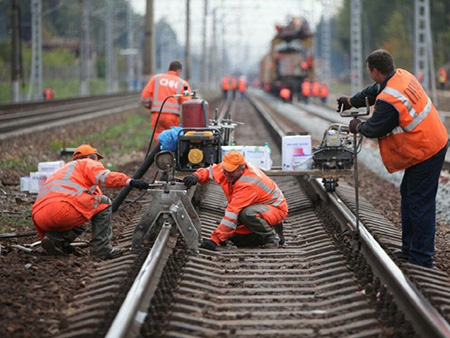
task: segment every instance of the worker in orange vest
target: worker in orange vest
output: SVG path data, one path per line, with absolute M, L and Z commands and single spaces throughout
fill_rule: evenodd
M 238 90 L 238 82 L 237 78 L 233 76 L 231 79 L 230 84 L 230 89 L 232 92 L 232 98 L 235 99 L 237 88 Z
M 338 111 L 364 107 L 369 97 L 369 104 L 375 107 L 372 116 L 363 122 L 356 117 L 350 121 L 349 128 L 352 133 L 359 133 L 368 138 L 377 138 L 381 157 L 388 172 L 404 171 L 402 181 L 400 185 L 402 229 L 402 248 L 392 254 L 400 259 L 408 259 L 409 263 L 432 268 L 435 239 L 436 215 L 436 196 L 440 181 L 440 174 L 448 148 L 448 133 L 435 107 L 415 76 L 403 69 L 395 68 L 394 60 L 388 51 L 380 49 L 374 51 L 367 57 L 366 62 L 370 77 L 375 82 L 351 97 L 343 96 L 338 99 Z
M 156 141 L 161 132 L 173 126 L 179 126 L 180 105 L 191 98 L 188 93 L 192 92 L 187 81 L 183 80 L 180 76 L 182 69 L 181 61 L 175 60 L 170 63 L 169 68 L 167 73 L 153 75 L 141 93 L 142 103 L 146 108 L 150 109 L 152 118 L 151 124 L 154 130 L 154 140 Z M 162 105 L 164 100 L 168 97 L 174 95 L 178 96 L 167 99 L 163 107 Z M 156 124 L 157 119 L 158 123 Z
M 328 101 L 329 91 L 329 89 L 326 83 L 320 83 L 319 86 L 319 95 L 322 102 L 324 104 Z
M 221 85 L 223 95 L 223 99 L 226 100 L 228 95 L 228 92 L 230 88 L 230 79 L 228 75 L 222 78 Z
M 122 173 L 109 171 L 98 161 L 103 158 L 92 145 L 84 144 L 76 148 L 73 155 L 73 160 L 50 175 L 41 188 L 32 209 L 32 219 L 41 241 L 41 245 L 46 252 L 52 255 L 80 254 L 71 244 L 85 229 L 84 224 L 91 219 L 92 227 L 92 239 L 90 243 L 90 251 L 92 255 L 101 259 L 108 259 L 117 257 L 124 253 L 122 249 L 112 247 L 110 242 L 112 238 L 111 213 L 111 200 L 102 194 L 100 187 L 111 188 L 117 188 L 128 186 L 140 189 L 147 189 L 149 184 L 143 180 L 133 179 Z
M 245 95 L 246 87 L 246 80 L 244 76 L 241 76 L 239 79 L 238 83 L 238 87 L 240 94 L 240 99 L 243 99 Z
M 301 86 L 301 92 L 302 98 L 304 103 L 308 104 L 309 100 L 309 98 L 311 95 L 311 84 L 309 79 L 307 78 L 305 78 Z
M 438 72 L 439 72 L 438 80 L 440 89 L 443 90 L 445 89 L 445 85 L 447 80 L 447 74 L 444 68 L 440 68 Z
M 47 87 L 43 89 L 42 94 L 44 100 L 52 100 L 54 97 L 54 92 L 52 88 L 48 87 Z
M 319 98 L 319 93 L 320 95 L 319 88 L 319 84 L 316 79 L 314 79 L 311 84 L 311 96 L 315 98 Z
M 201 168 L 192 174 L 187 176 L 183 179 L 184 183 L 188 188 L 198 183 L 205 184 L 211 180 L 222 186 L 223 191 L 228 201 L 224 215 L 218 227 L 211 233 L 211 237 L 201 243 L 201 247 L 210 250 L 216 250 L 219 244 L 225 244 L 229 241 L 236 246 L 260 246 L 264 248 L 275 248 L 284 243 L 283 229 L 282 222 L 286 217 L 288 212 L 288 205 L 282 192 L 273 180 L 267 176 L 257 167 L 245 161 L 244 157 L 239 151 L 230 151 L 224 157 L 220 164 L 215 164 L 207 168 Z
M 287 102 L 285 103 L 291 102 L 291 90 L 289 88 L 285 87 L 283 87 L 280 91 L 279 96 L 284 100 L 282 101 Z

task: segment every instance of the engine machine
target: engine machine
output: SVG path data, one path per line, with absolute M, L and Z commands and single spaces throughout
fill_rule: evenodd
M 354 137 L 347 125 L 339 124 L 332 124 L 325 132 L 320 146 L 313 150 L 313 168 L 325 170 L 326 169 L 351 169 L 353 165 L 354 152 L 353 148 Z
M 321 143 L 318 147 L 313 149 L 313 169 L 327 170 L 344 169 L 352 169 L 354 162 L 354 144 L 355 140 L 347 125 L 339 124 L 332 124 L 325 132 Z M 331 192 L 335 190 L 338 184 L 338 178 L 332 178 L 323 178 L 322 182 L 326 190 Z
M 182 121 L 183 128 L 179 132 L 177 140 L 176 170 L 181 171 L 193 171 L 199 168 L 206 167 L 212 164 L 222 162 L 222 145 L 229 145 L 234 140 L 234 128 L 237 124 L 230 120 L 222 120 L 219 124 L 219 121 L 209 119 L 209 105 L 207 101 L 198 99 L 194 96 L 191 100 L 184 102 L 181 107 Z

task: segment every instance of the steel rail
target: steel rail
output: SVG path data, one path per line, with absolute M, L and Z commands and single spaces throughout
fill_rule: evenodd
M 450 325 L 429 302 L 417 288 L 403 273 L 374 238 L 363 224 L 359 221 L 360 240 L 362 245 L 361 250 L 364 255 L 376 274 L 388 287 L 400 308 L 402 309 L 405 315 L 411 322 L 415 330 L 420 333 L 420 337 L 450 337 Z M 343 202 L 335 192 L 325 192 L 324 188 L 319 179 L 315 179 L 310 182 L 322 198 L 331 203 L 340 214 L 344 217 L 347 222 L 341 223 L 350 225 L 351 230 L 356 230 L 356 216 Z M 284 134 L 278 126 L 273 121 L 267 126 L 273 129 L 272 133 L 276 135 L 281 139 Z M 259 112 L 262 117 L 269 115 L 255 99 L 251 99 L 252 103 Z
M 411 281 L 407 278 L 396 264 L 392 260 L 363 224 L 359 222 L 359 239 L 362 245 L 361 250 L 376 275 L 385 283 L 405 315 L 410 321 L 415 330 L 419 333 L 420 337 L 450 337 L 450 325 L 437 311 L 428 301 Z M 356 230 L 356 217 L 353 213 L 344 203 L 335 192 L 329 193 L 321 194 L 322 198 L 326 194 L 327 201 L 346 219 L 346 223 L 352 231 Z M 319 179 L 315 179 L 311 181 L 316 191 L 325 191 Z
M 141 268 L 135 280 L 119 310 L 106 336 L 108 338 L 135 337 L 139 335 L 140 329 L 145 320 L 148 312 L 148 308 L 167 260 L 176 244 L 177 236 L 169 236 L 173 225 L 166 221 L 162 227 L 151 250 Z

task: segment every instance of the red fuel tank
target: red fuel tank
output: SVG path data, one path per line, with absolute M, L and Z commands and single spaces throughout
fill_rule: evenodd
M 182 123 L 183 128 L 205 128 L 209 126 L 209 105 L 207 101 L 198 99 L 193 99 L 186 101 L 181 105 Z

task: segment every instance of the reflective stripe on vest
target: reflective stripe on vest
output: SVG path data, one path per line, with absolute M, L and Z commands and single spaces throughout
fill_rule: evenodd
M 155 82 L 155 86 L 152 103 L 151 111 L 159 112 L 160 109 L 165 98 L 159 102 L 158 98 L 158 94 L 160 82 L 161 75 L 157 75 Z M 164 104 L 163 112 L 178 114 L 180 113 L 180 105 L 177 100 L 175 103 L 166 101 Z M 183 80 L 179 79 L 178 81 L 176 94 L 181 94 L 183 87 Z M 171 80 L 164 78 L 161 80 L 167 80 L 170 88 L 175 86 L 169 84 L 171 83 L 176 84 L 174 80 Z

